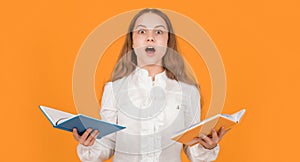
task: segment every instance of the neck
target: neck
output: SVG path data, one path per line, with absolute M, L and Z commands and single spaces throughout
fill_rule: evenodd
M 151 75 L 153 82 L 155 78 L 155 75 L 164 71 L 164 68 L 160 65 L 147 65 L 143 67 L 142 68 L 147 70 L 149 75 L 150 77 Z

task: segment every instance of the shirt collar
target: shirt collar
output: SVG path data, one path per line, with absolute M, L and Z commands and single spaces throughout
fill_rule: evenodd
M 146 78 L 150 78 L 149 74 L 147 70 L 139 67 L 136 67 L 135 72 L 135 74 L 139 76 L 139 77 Z M 162 79 L 165 80 L 167 79 L 166 72 L 166 70 L 164 70 L 164 71 L 155 75 L 155 81 Z

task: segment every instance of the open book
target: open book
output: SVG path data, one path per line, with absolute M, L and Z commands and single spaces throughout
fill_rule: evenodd
M 91 128 L 94 130 L 98 130 L 99 132 L 99 136 L 98 134 L 97 139 L 103 138 L 102 137 L 120 130 L 124 129 L 125 127 L 119 125 L 113 124 L 93 118 L 81 114 L 75 115 L 69 113 L 44 106 L 39 106 L 39 107 L 44 114 L 46 116 L 53 126 L 53 127 L 72 132 L 74 127 L 75 128 L 76 128 L 80 136 L 81 135 L 86 131 L 86 129 Z
M 171 139 L 175 140 L 184 144 L 191 146 L 195 145 L 197 143 L 197 139 L 194 138 L 199 137 L 200 134 L 204 134 L 208 136 L 211 136 L 211 132 L 214 127 L 216 131 L 220 130 L 221 127 L 224 127 L 226 131 L 227 130 L 231 128 L 241 121 L 240 120 L 244 114 L 246 110 L 244 109 L 243 109 L 231 115 L 225 114 L 218 114 L 212 117 L 208 118 L 189 127 L 178 132 L 171 137 Z

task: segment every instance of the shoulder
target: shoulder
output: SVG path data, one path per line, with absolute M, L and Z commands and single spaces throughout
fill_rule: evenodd
M 123 78 L 113 81 L 106 82 L 104 86 L 104 90 L 113 90 L 115 91 L 119 89 L 125 85 L 127 85 L 128 81 L 128 79 L 127 79 L 128 77 L 123 77 Z
M 178 82 L 181 87 L 182 91 L 188 94 L 190 94 L 199 93 L 199 89 L 194 85 L 188 84 L 180 81 Z

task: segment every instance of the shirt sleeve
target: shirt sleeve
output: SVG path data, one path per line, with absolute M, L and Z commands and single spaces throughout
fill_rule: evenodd
M 77 153 L 79 157 L 79 159 L 83 162 L 101 162 L 110 158 L 114 153 L 116 135 L 117 134 L 113 133 L 95 141 L 94 145 L 90 146 L 85 146 L 81 144 L 78 144 L 77 149 Z M 100 113 L 101 119 L 110 123 L 112 123 L 116 124 L 117 122 L 117 111 L 115 97 L 113 94 L 112 82 L 109 82 L 105 85 L 102 97 L 101 108 Z
M 208 162 L 216 160 L 217 157 L 219 152 L 219 145 L 218 145 L 214 148 L 210 150 L 205 148 L 201 145 L 199 144 L 197 144 L 191 147 L 186 145 L 183 145 L 185 154 L 187 155 L 188 159 L 192 162 Z M 200 121 L 200 117 L 201 113 L 200 108 L 201 110 L 200 101 L 200 95 L 198 89 L 195 87 L 193 87 L 192 90 L 190 98 L 191 98 L 191 101 L 188 109 L 185 110 L 185 125 L 186 127 L 190 126 L 190 125 Z

